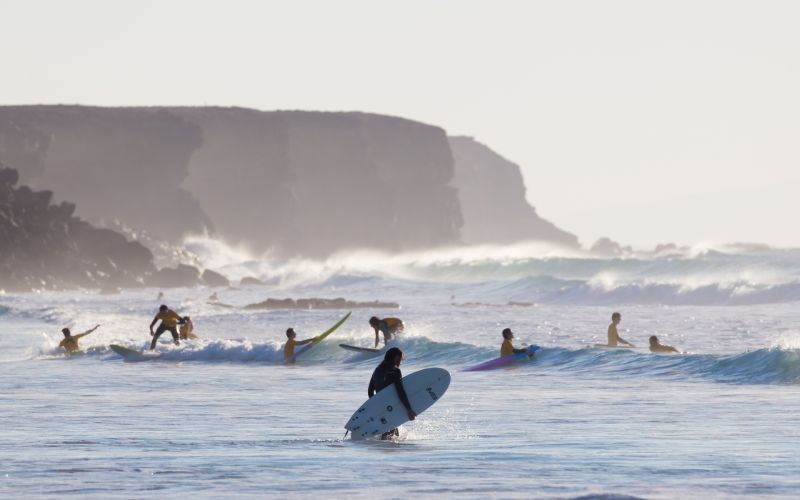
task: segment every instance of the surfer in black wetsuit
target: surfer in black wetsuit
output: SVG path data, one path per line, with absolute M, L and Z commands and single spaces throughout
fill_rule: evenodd
M 371 398 L 378 392 L 392 384 L 395 384 L 399 398 L 407 410 L 409 420 L 414 420 L 417 414 L 411 409 L 411 405 L 408 399 L 402 383 L 402 376 L 399 366 L 403 357 L 403 353 L 401 349 L 394 347 L 387 350 L 384 359 L 374 371 L 369 383 L 368 392 L 368 396 Z M 399 436 L 399 431 L 395 428 L 381 435 L 382 440 L 390 439 L 393 436 Z

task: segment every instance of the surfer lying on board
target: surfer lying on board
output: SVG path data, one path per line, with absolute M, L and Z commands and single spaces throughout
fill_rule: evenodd
M 75 352 L 79 350 L 79 346 L 78 339 L 91 333 L 97 329 L 100 325 L 98 324 L 92 328 L 82 333 L 76 335 L 72 335 L 69 328 L 63 328 L 62 331 L 64 338 L 60 343 L 59 346 L 65 349 L 69 353 Z
M 161 305 L 158 311 L 150 325 L 150 333 L 153 338 L 150 347 L 151 351 L 155 348 L 159 336 L 168 330 L 172 335 L 174 344 L 179 346 L 179 335 L 176 326 L 179 324 L 183 324 L 184 320 L 177 313 L 170 309 L 165 305 Z M 160 320 L 161 322 L 156 331 L 153 333 L 153 326 Z
M 199 338 L 193 333 L 193 324 L 189 316 L 183 316 L 183 323 L 179 329 L 179 338 L 183 340 L 191 339 L 195 339 Z
M 412 410 L 402 382 L 402 375 L 399 367 L 403 358 L 403 354 L 402 350 L 396 347 L 388 349 L 383 360 L 373 372 L 368 388 L 368 397 L 373 397 L 376 393 L 392 384 L 395 384 L 398 396 L 406 409 L 409 420 L 414 420 L 417 414 Z M 399 431 L 395 428 L 381 435 L 382 440 L 390 439 L 393 436 L 399 436 Z
M 620 337 L 617 330 L 617 326 L 621 321 L 621 314 L 618 312 L 614 312 L 612 315 L 612 322 L 608 328 L 608 346 L 616 346 L 619 344 L 624 344 L 630 347 L 634 347 L 634 346 Z
M 287 341 L 284 347 L 284 360 L 287 361 L 294 356 L 294 352 L 295 346 L 307 344 L 317 339 L 314 337 L 300 341 L 295 340 L 296 338 L 296 334 L 292 327 L 286 330 Z
M 680 353 L 677 349 L 671 346 L 667 345 L 660 344 L 657 336 L 651 336 L 649 339 L 650 346 L 649 347 L 650 351 L 654 353 Z
M 384 346 L 394 337 L 397 332 L 401 332 L 405 329 L 402 320 L 393 317 L 381 319 L 374 316 L 369 319 L 369 323 L 373 328 L 375 332 L 375 348 L 377 348 L 379 344 L 379 331 L 383 333 L 384 337 Z
M 528 349 L 518 349 L 513 347 L 512 340 L 514 337 L 513 332 L 509 328 L 505 328 L 502 332 L 503 340 L 500 351 L 500 356 L 503 357 L 511 354 L 526 353 Z

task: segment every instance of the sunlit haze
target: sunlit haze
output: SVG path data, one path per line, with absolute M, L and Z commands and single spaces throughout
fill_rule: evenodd
M 400 116 L 443 127 L 451 135 L 470 135 L 522 167 L 529 200 L 542 216 L 576 235 L 585 246 L 601 236 L 640 246 L 666 242 L 749 241 L 785 246 L 800 246 L 800 235 L 787 217 L 800 211 L 796 187 L 800 182 L 800 92 L 800 3 L 739 1 L 630 2 L 318 1 L 223 1 L 0 1 L 0 43 L 4 48 L 0 104 L 70 103 L 107 106 L 194 105 L 242 106 L 260 109 L 355 110 Z

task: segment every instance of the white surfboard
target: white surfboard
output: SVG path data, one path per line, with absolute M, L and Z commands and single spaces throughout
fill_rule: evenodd
M 399 426 L 408 421 L 407 411 L 398 396 L 395 384 L 386 387 L 364 403 L 352 416 L 344 426 L 351 433 L 352 439 L 364 439 L 382 434 Z M 408 375 L 402 378 L 403 385 L 413 411 L 418 415 L 425 411 L 443 396 L 449 386 L 451 378 L 447 370 L 440 368 L 427 368 Z
M 362 353 L 378 353 L 381 349 L 355 346 L 350 345 L 346 344 L 339 344 L 339 347 L 343 348 L 343 349 L 355 352 Z
M 606 344 L 593 344 L 592 346 L 593 348 L 612 349 L 632 349 L 633 347 L 634 346 L 620 345 L 613 346 Z

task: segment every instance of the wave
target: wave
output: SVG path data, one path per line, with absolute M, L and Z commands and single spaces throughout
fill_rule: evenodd
M 633 350 L 613 350 L 586 348 L 545 347 L 537 351 L 534 361 L 516 366 L 521 370 L 563 371 L 583 376 L 669 378 L 679 380 L 697 378 L 723 383 L 750 384 L 800 384 L 800 349 L 774 347 L 727 355 L 697 354 L 665 355 Z M 163 343 L 157 348 L 162 362 L 254 363 L 277 365 L 283 365 L 282 343 L 277 342 L 253 343 L 246 339 L 185 342 L 179 346 Z M 497 357 L 497 349 L 458 342 L 439 342 L 423 337 L 402 338 L 397 344 L 405 351 L 407 364 L 422 365 L 439 364 L 456 370 Z M 309 351 L 298 361 L 298 365 L 335 365 L 346 368 L 372 368 L 381 360 L 382 354 L 362 356 L 340 348 L 338 344 L 360 345 L 365 342 L 363 337 L 338 339 L 334 342 L 323 343 Z M 107 347 L 91 347 L 77 357 L 99 359 L 105 361 L 120 361 L 119 356 Z M 59 351 L 51 342 L 33 356 L 39 359 L 67 358 L 75 357 Z M 119 343 L 136 350 L 144 347 L 141 342 L 128 341 Z

